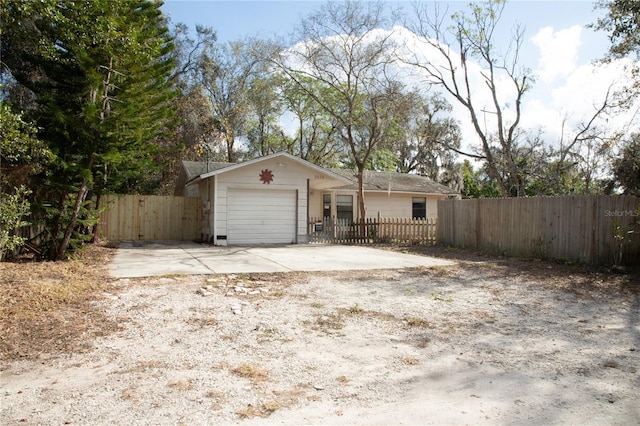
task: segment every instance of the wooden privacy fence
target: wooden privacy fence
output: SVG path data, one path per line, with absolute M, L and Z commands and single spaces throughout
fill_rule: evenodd
M 310 243 L 362 244 L 389 243 L 435 244 L 436 238 L 436 218 L 418 219 L 384 218 L 357 220 L 352 220 L 326 217 L 328 218 L 310 218 L 308 232 Z
M 196 240 L 201 238 L 202 215 L 201 202 L 200 198 L 194 197 L 119 195 L 103 195 L 100 199 L 100 207 L 105 209 L 100 215 L 100 223 L 98 227 L 98 234 L 100 238 L 105 238 L 110 241 L 127 240 Z
M 595 265 L 603 264 L 640 263 L 640 198 L 629 196 L 597 196 L 538 197 L 494 199 L 438 200 L 438 242 L 452 246 L 504 252 L 517 256 L 533 257 L 566 260 Z

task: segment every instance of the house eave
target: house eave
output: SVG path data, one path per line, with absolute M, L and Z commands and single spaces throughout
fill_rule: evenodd
M 244 167 L 270 160 L 283 157 L 300 165 L 311 169 L 326 176 L 343 183 L 346 185 L 354 183 L 352 181 L 342 176 L 322 167 L 318 166 L 300 158 L 285 152 L 279 152 L 244 162 L 232 165 L 206 173 L 202 174 L 195 179 L 187 183 L 187 185 L 193 181 L 206 179 L 210 177 L 218 175 Z
M 373 190 L 369 189 L 364 189 L 364 192 L 375 193 L 380 193 L 403 194 L 413 194 L 420 195 L 443 196 L 457 196 L 461 194 L 453 192 L 449 193 L 441 192 L 437 192 L 429 191 L 431 192 L 422 191 L 392 190 L 387 190 L 377 189 Z
M 372 189 L 368 189 L 364 188 L 364 192 L 367 193 L 388 194 L 386 193 L 395 194 L 403 194 L 407 195 L 411 194 L 415 195 L 432 196 L 459 196 L 459 193 L 451 192 L 437 192 L 429 191 L 431 192 L 422 191 L 394 190 Z M 341 191 L 358 192 L 358 188 L 331 188 L 337 191 Z

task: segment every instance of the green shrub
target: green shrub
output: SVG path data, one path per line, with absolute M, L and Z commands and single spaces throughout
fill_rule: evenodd
M 1 193 L 0 212 L 0 261 L 5 259 L 8 253 L 12 254 L 25 243 L 25 239 L 17 233 L 20 228 L 31 225 L 23 219 L 30 214 L 31 207 L 27 198 L 32 192 L 23 186 L 16 188 L 13 194 Z

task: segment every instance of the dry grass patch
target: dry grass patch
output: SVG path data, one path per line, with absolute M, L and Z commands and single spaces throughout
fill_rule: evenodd
M 318 315 L 312 325 L 312 329 L 317 330 L 323 331 L 334 330 L 340 330 L 345 326 L 343 316 L 340 314 L 330 313 L 332 314 L 326 314 Z
M 341 375 L 336 377 L 336 381 L 340 383 L 345 384 L 349 382 L 350 380 L 349 378 L 343 375 Z
M 235 412 L 241 419 L 248 419 L 256 417 L 266 418 L 270 415 L 276 410 L 280 408 L 279 405 L 268 402 L 266 404 L 261 402 L 257 407 L 252 404 L 248 404 L 246 408 L 239 410 Z
M 164 361 L 156 360 L 150 360 L 144 361 L 139 362 L 124 370 L 117 371 L 121 374 L 137 373 L 146 372 L 150 370 L 157 369 L 163 369 L 168 368 L 168 364 Z
M 385 321 L 396 321 L 399 319 L 392 314 L 377 311 L 367 310 L 363 308 L 357 304 L 356 304 L 348 308 L 339 308 L 336 310 L 340 316 L 352 316 L 363 317 Z
M 0 353 L 5 359 L 33 358 L 42 353 L 79 352 L 91 348 L 90 337 L 103 335 L 117 329 L 118 325 L 105 317 L 103 311 L 89 303 L 102 298 L 101 292 L 109 280 L 108 269 L 114 250 L 98 245 L 88 245 L 83 252 L 71 260 L 56 262 L 3 262 L 0 267 Z
M 408 365 L 418 365 L 420 364 L 420 360 L 415 357 L 411 356 L 405 356 L 401 358 L 402 363 Z
M 354 315 L 364 314 L 365 310 L 357 304 L 356 304 L 348 308 L 348 313 Z
M 299 387 L 293 389 L 284 391 L 276 390 L 272 391 L 273 396 L 259 401 L 258 405 L 248 404 L 246 408 L 239 410 L 235 412 L 240 418 L 245 419 L 256 417 L 266 418 L 274 412 L 283 408 L 287 408 L 295 405 L 299 403 L 300 399 L 305 398 L 309 399 L 304 390 Z
M 196 326 L 200 328 L 211 327 L 215 326 L 218 324 L 218 320 L 216 318 L 210 317 L 194 317 L 187 319 L 185 322 L 190 325 Z
M 456 265 L 448 265 L 444 266 L 434 266 L 424 269 L 424 275 L 435 276 L 435 277 L 456 278 L 461 275 L 461 271 L 460 266 Z
M 218 411 L 223 409 L 225 404 L 228 400 L 227 396 L 223 392 L 215 391 L 210 391 L 205 394 L 205 397 L 212 400 L 211 409 Z
M 253 364 L 244 363 L 232 369 L 231 372 L 237 376 L 248 379 L 253 383 L 263 382 L 269 380 L 268 371 L 260 368 Z
M 429 321 L 426 320 L 422 318 L 416 317 L 406 317 L 404 318 L 403 318 L 402 322 L 405 327 L 412 328 L 432 328 L 432 326 Z
M 139 399 L 139 395 L 137 387 L 138 386 L 130 385 L 122 391 L 121 395 L 121 399 L 129 401 L 138 401 Z
M 274 291 L 276 297 L 280 297 L 284 295 L 284 290 L 294 284 L 303 284 L 308 283 L 310 275 L 306 272 L 283 272 L 279 273 L 260 273 L 238 274 L 233 278 L 228 280 L 227 284 L 230 285 L 238 284 L 248 288 L 269 287 Z M 269 295 L 274 296 L 274 294 L 268 293 L 263 295 L 265 296 Z
M 492 323 L 496 321 L 496 318 L 494 313 L 488 311 L 482 310 L 474 310 L 470 315 L 474 317 L 481 321 L 488 323 Z
M 193 380 L 194 379 L 189 379 L 187 380 L 180 380 L 169 382 L 167 386 L 170 388 L 175 389 L 179 391 L 186 391 L 194 389 Z
M 279 407 L 275 409 L 287 408 L 295 405 L 299 403 L 300 399 L 305 399 L 309 400 L 310 398 L 304 389 L 306 386 L 299 384 L 291 389 L 282 391 L 280 390 L 273 390 L 272 392 L 275 397 L 275 400 L 270 400 L 263 403 L 268 407 L 272 408 Z

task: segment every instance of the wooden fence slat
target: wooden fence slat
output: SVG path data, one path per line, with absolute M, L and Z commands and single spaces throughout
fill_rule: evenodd
M 102 238 L 112 241 L 125 240 L 196 240 L 201 238 L 202 203 L 199 197 L 116 195 L 110 194 L 101 196 L 100 207 L 105 209 L 100 214 L 100 223 L 98 227 L 98 235 Z
M 453 246 L 504 252 L 519 256 L 556 259 L 595 265 L 613 263 L 615 256 L 622 252 L 623 262 L 640 264 L 640 198 L 628 196 L 585 195 L 581 196 L 459 200 L 438 200 L 437 242 Z M 620 230 L 620 235 L 616 236 L 616 225 Z

